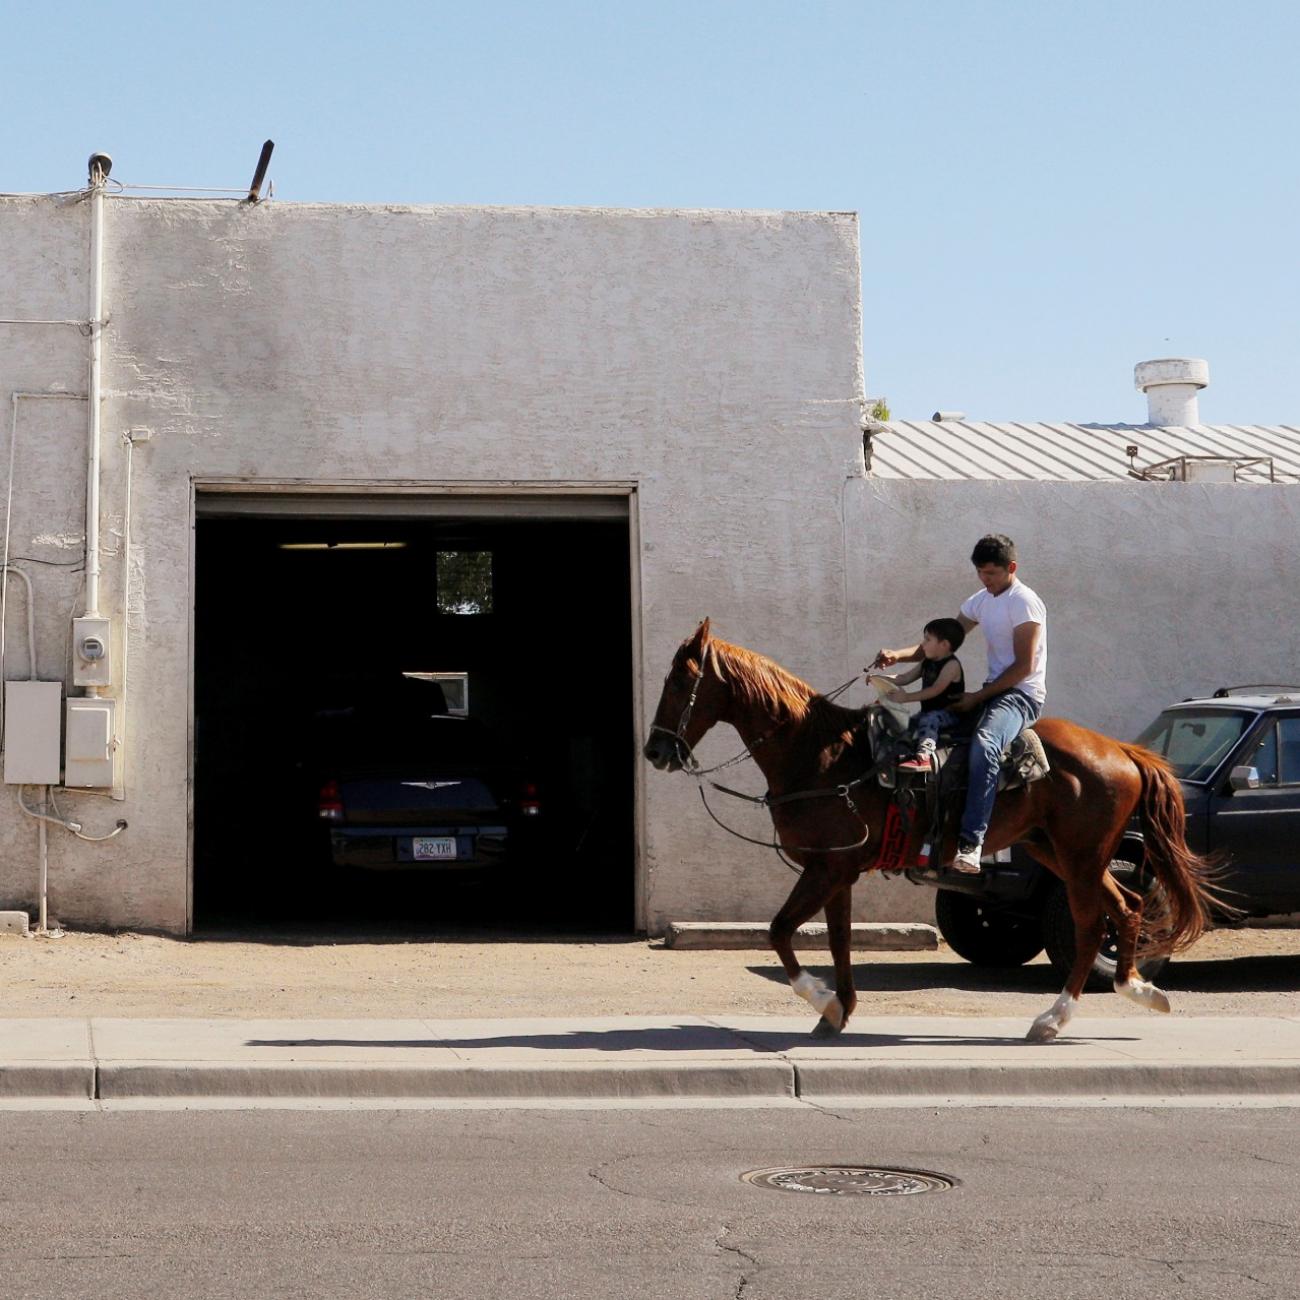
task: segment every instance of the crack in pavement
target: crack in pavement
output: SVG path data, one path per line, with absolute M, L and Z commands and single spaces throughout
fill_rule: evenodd
M 587 1175 L 607 1190 L 632 1199 L 644 1200 L 653 1203 L 668 1206 L 672 1208 L 679 1208 L 682 1202 L 676 1198 L 666 1198 L 642 1192 L 636 1192 L 614 1185 L 603 1175 L 603 1171 L 628 1160 L 634 1159 L 645 1153 L 630 1153 L 613 1158 L 587 1170 Z
M 801 1104 L 817 1112 L 847 1123 L 854 1123 L 854 1116 L 837 1111 L 803 1096 L 799 1096 L 798 1099 Z M 796 1067 L 796 1088 L 798 1085 L 798 1072 Z
M 1180 1285 L 1194 1284 L 1207 1272 L 1221 1278 L 1244 1280 L 1269 1289 L 1270 1293 L 1281 1295 L 1286 1293 L 1275 1292 L 1276 1283 L 1252 1274 L 1221 1257 L 1187 1258 L 1164 1258 L 1094 1248 L 1078 1252 L 1058 1252 L 1059 1258 L 1043 1262 L 1073 1267 L 1092 1258 L 1124 1263 L 1141 1263 L 1168 1270 Z
M 1295 1162 L 1291 1161 L 1274 1159 L 1259 1153 L 1250 1152 L 1246 1153 L 1252 1160 L 1267 1164 L 1285 1168 L 1295 1168 Z
M 728 1244 L 723 1240 L 732 1230 L 731 1225 L 723 1223 L 716 1237 L 714 1244 L 716 1249 L 736 1254 L 750 1264 L 754 1273 L 760 1271 L 763 1266 L 759 1260 L 740 1247 Z M 742 1300 L 744 1291 L 752 1279 L 751 1272 L 743 1269 L 734 1294 L 736 1300 Z

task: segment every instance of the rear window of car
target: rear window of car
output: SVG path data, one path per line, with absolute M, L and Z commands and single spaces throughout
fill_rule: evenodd
M 1179 779 L 1195 783 L 1208 780 L 1237 743 L 1255 714 L 1245 711 L 1189 708 L 1169 710 L 1163 713 L 1137 737 L 1137 742 L 1165 758 Z

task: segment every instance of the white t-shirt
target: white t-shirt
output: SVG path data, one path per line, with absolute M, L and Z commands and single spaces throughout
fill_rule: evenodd
M 1026 623 L 1037 623 L 1041 628 L 1030 675 L 1015 686 L 1042 705 L 1046 698 L 1047 626 L 1045 605 L 1033 590 L 1013 577 L 1010 587 L 997 596 L 983 588 L 967 599 L 960 607 L 961 614 L 981 625 L 987 641 L 988 681 L 992 681 L 1012 666 L 1015 660 L 1013 638 L 1014 628 Z

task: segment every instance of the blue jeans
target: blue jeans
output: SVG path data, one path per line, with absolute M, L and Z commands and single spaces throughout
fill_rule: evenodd
M 933 749 L 942 730 L 950 730 L 960 723 L 960 716 L 946 709 L 919 712 L 911 721 L 910 727 L 919 750 L 922 745 L 928 742 L 927 748 Z
M 1041 705 L 1020 690 L 1012 689 L 996 697 L 986 705 L 971 739 L 969 763 L 969 781 L 965 809 L 960 828 L 959 844 L 983 844 L 995 800 L 1001 756 L 1018 734 L 1041 715 Z

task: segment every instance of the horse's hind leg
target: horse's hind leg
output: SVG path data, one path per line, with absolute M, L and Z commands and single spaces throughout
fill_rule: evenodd
M 1104 938 L 1103 899 L 1102 877 L 1104 864 L 1088 863 L 1077 866 L 1072 862 L 1062 862 L 1058 859 L 1065 882 L 1069 904 L 1075 928 L 1075 960 L 1064 989 L 1050 1008 L 1035 1019 L 1027 1035 L 1029 1042 L 1046 1042 L 1055 1039 L 1073 1015 Z
M 1103 906 L 1116 931 L 1117 939 L 1116 968 L 1113 987 L 1117 993 L 1151 1010 L 1168 1013 L 1171 1009 L 1168 997 L 1155 985 L 1142 979 L 1136 968 L 1136 952 L 1141 930 L 1143 903 L 1141 895 L 1123 886 L 1107 871 L 1102 880 Z
M 796 930 L 826 904 L 833 888 L 824 863 L 809 860 L 784 905 L 769 926 L 769 941 L 781 961 L 794 991 L 811 1004 L 832 1030 L 839 1031 L 845 1020 L 845 1011 L 836 994 L 829 989 L 822 980 L 802 968 L 794 954 L 793 941 Z

